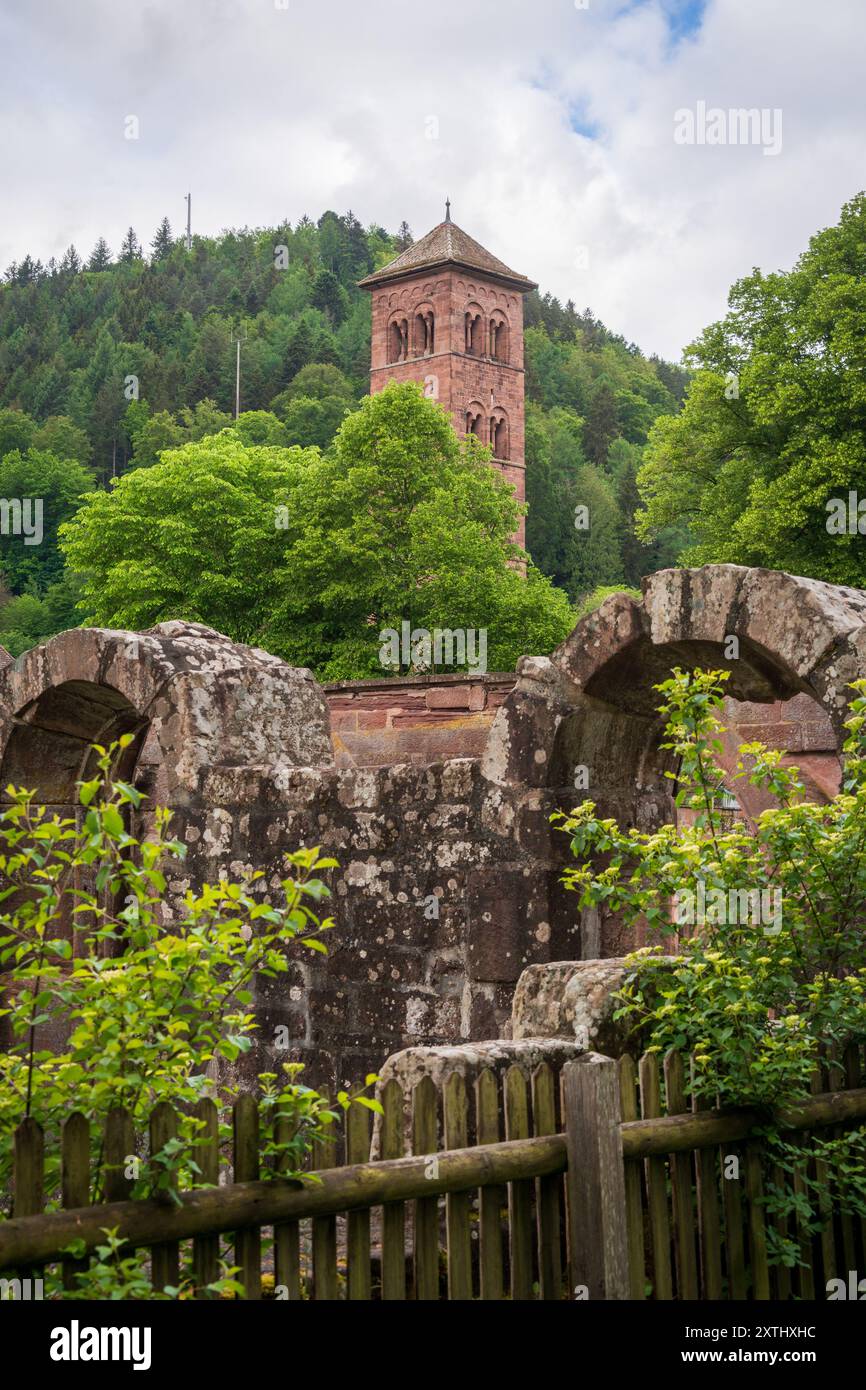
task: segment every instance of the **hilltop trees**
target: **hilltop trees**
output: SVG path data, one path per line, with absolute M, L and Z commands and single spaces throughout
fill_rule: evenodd
M 307 219 L 273 229 L 233 231 L 216 238 L 197 237 L 190 255 L 175 243 L 167 217 L 159 224 L 144 260 L 138 234 L 130 227 L 115 263 L 104 237 L 99 239 L 83 271 L 73 251 L 46 268 L 28 255 L 9 268 L 0 295 L 0 406 L 19 407 L 40 421 L 51 415 L 67 415 L 88 435 L 98 476 L 104 481 L 129 466 L 133 443 L 122 422 L 130 399 L 171 416 L 208 398 L 227 413 L 233 406 L 235 354 L 231 339 L 239 332 L 243 338 L 241 390 L 243 407 L 267 410 L 304 366 L 317 363 L 335 365 L 349 377 L 353 400 L 366 388 L 369 359 L 369 301 L 354 282 L 375 264 L 394 256 L 397 243 L 380 228 L 365 230 L 351 214 L 326 213 L 318 226 Z M 326 445 L 334 434 L 320 421 L 305 434 Z
M 100 237 L 95 246 L 87 263 L 87 268 L 89 271 L 98 272 L 105 270 L 111 265 L 111 254 L 107 243 L 104 238 Z

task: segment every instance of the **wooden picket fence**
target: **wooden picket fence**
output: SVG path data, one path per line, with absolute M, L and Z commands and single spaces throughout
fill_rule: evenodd
M 790 1273 L 768 1264 L 759 1128 L 763 1117 L 743 1110 L 722 1112 L 685 1106 L 683 1057 L 670 1052 L 661 1065 L 655 1055 L 617 1061 L 592 1054 L 566 1064 L 559 1076 L 545 1063 L 528 1076 L 514 1065 L 501 1078 L 484 1070 L 470 1090 L 456 1073 L 439 1090 L 427 1076 L 407 1096 L 393 1079 L 380 1090 L 383 1115 L 372 1138 L 370 1111 L 353 1105 L 339 1143 L 317 1144 L 307 1180 L 261 1177 L 260 1115 L 252 1096 L 235 1102 L 230 1153 L 220 1152 L 216 1106 L 205 1100 L 196 1109 L 206 1128 L 198 1157 L 203 1185 L 181 1195 L 180 1205 L 128 1199 L 127 1156 L 147 1148 L 123 1111 L 111 1112 L 102 1138 L 106 1200 L 89 1207 L 91 1135 L 82 1115 L 69 1116 L 62 1134 L 62 1209 L 45 1212 L 43 1135 L 32 1120 L 16 1130 L 13 1217 L 0 1223 L 0 1271 L 18 1273 L 57 1263 L 69 1288 L 108 1228 L 116 1228 L 131 1248 L 148 1249 L 152 1283 L 160 1289 L 186 1275 L 200 1298 L 217 1275 L 221 1255 L 237 1268 L 247 1297 L 371 1300 L 627 1298 L 702 1299 L 825 1296 L 821 1280 L 866 1266 L 866 1233 L 861 1222 L 837 1217 L 817 1237 L 802 1237 L 803 1268 Z M 862 1057 L 856 1047 L 845 1054 L 845 1075 L 827 1073 L 826 1086 L 780 1117 L 790 1131 L 835 1129 L 866 1121 Z M 176 1132 L 177 1115 L 163 1102 L 150 1117 L 149 1144 L 155 1152 Z M 84 1241 L 84 1260 L 62 1258 L 73 1240 Z M 735 1156 L 742 1180 L 725 1175 Z
M 857 1271 L 866 1276 L 866 1221 L 834 1212 L 834 1193 L 827 1189 L 823 1204 L 824 1226 L 814 1235 L 794 1213 L 784 1218 L 766 1211 L 768 1180 L 777 1189 L 805 1196 L 808 1176 L 816 1177 L 827 1188 L 826 1164 L 811 1165 L 811 1173 L 784 1174 L 778 1167 L 767 1175 L 759 1136 L 762 1116 L 743 1111 L 716 1112 L 685 1099 L 685 1066 L 695 1062 L 671 1051 L 661 1062 L 656 1054 L 645 1055 L 637 1065 L 629 1056 L 619 1061 L 630 1298 L 684 1299 L 825 1299 L 827 1281 Z M 822 1132 L 832 1134 L 866 1120 L 866 1073 L 861 1046 L 851 1044 L 835 1064 L 831 1052 L 812 1080 L 812 1098 L 776 1117 L 791 1136 Z M 799 1261 L 792 1269 L 768 1258 L 769 1227 L 799 1247 Z
M 346 1115 L 345 1133 L 315 1145 L 308 1182 L 261 1178 L 259 1109 L 251 1096 L 242 1096 L 233 1106 L 233 1138 L 229 1153 L 220 1153 L 216 1106 L 207 1099 L 195 1107 L 208 1139 L 195 1151 L 205 1187 L 182 1194 L 180 1208 L 152 1201 L 129 1202 L 129 1155 L 147 1151 L 123 1110 L 110 1113 L 102 1144 L 105 1203 L 85 1208 L 92 1138 L 83 1116 L 70 1116 L 62 1134 L 62 1191 L 65 1210 L 42 1215 L 43 1140 L 38 1125 L 28 1121 L 17 1129 L 13 1219 L 0 1224 L 0 1270 L 18 1270 L 56 1260 L 73 1239 L 83 1239 L 89 1251 L 103 1240 L 102 1229 L 116 1227 L 131 1246 L 149 1248 L 153 1285 L 177 1285 L 182 1269 L 201 1290 L 219 1275 L 220 1235 L 229 1237 L 228 1263 L 237 1266 L 248 1298 L 262 1297 L 262 1274 L 287 1299 L 464 1299 L 477 1292 L 485 1299 L 563 1297 L 563 1176 L 567 1162 L 554 1071 L 542 1064 L 530 1076 L 512 1066 L 500 1082 L 490 1070 L 480 1074 L 470 1096 L 461 1075 L 451 1075 L 440 1091 L 428 1076 L 406 1098 L 396 1080 L 383 1085 L 378 1096 L 383 1108 L 376 1137 L 379 1159 L 370 1162 L 372 1112 L 355 1104 Z M 164 1102 L 151 1115 L 149 1141 L 155 1151 L 176 1133 L 176 1115 Z M 80 1262 L 64 1262 L 64 1282 L 71 1287 Z M 273 1238 L 263 1272 L 262 1234 Z

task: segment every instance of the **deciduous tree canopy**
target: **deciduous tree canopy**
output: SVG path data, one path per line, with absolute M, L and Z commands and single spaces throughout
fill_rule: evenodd
M 818 233 L 791 271 L 766 274 L 757 269 L 732 287 L 727 317 L 706 329 L 688 354 L 697 369 L 681 414 L 656 421 L 638 482 L 645 504 L 638 525 L 645 538 L 665 527 L 685 520 L 694 538 L 681 557 L 687 563 L 732 562 L 770 567 L 860 587 L 866 585 L 866 551 L 858 523 L 840 535 L 827 530 L 829 500 L 848 500 L 849 490 L 866 492 L 866 195 L 862 194 L 844 207 L 839 224 Z
M 254 643 L 332 679 L 382 674 L 380 630 L 409 622 L 413 628 L 487 631 L 487 668 L 508 670 L 524 652 L 550 651 L 574 625 L 567 597 L 530 565 L 525 579 L 513 565 L 519 554 L 509 541 L 519 513 L 511 491 L 474 440 L 459 441 L 445 412 L 413 384 L 391 385 L 345 419 L 331 452 L 245 444 L 235 428 L 167 452 L 153 467 L 131 471 L 109 492 L 94 492 L 64 529 L 63 544 L 71 567 L 85 577 L 84 606 L 88 620 L 109 626 L 141 628 L 174 616 L 206 622 L 240 641 Z

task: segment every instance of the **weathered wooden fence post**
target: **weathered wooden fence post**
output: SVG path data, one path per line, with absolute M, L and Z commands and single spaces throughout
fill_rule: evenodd
M 567 1063 L 562 1072 L 563 1115 L 567 1141 L 568 1163 L 567 1180 L 571 1268 L 570 1281 L 572 1297 L 612 1300 L 630 1297 L 624 1167 L 620 1132 L 621 1116 L 619 1069 L 616 1060 L 589 1052 L 584 1058 Z

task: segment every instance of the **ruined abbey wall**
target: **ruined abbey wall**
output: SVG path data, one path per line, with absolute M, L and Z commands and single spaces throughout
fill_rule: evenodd
M 745 716 L 766 710 L 780 731 L 797 696 L 812 742 L 838 742 L 852 679 L 866 671 L 866 594 L 765 571 L 715 565 L 698 571 L 664 571 L 647 579 L 642 603 L 617 594 L 581 623 L 551 658 L 525 657 L 487 729 L 481 754 L 423 765 L 341 766 L 335 761 L 326 695 L 311 675 L 195 624 L 165 623 L 145 634 L 82 630 L 65 633 L 0 670 L 0 782 L 33 786 L 58 810 L 74 805 L 75 782 L 87 773 L 90 743 L 134 733 L 125 771 L 155 804 L 169 806 L 189 856 L 169 883 L 165 918 L 177 912 L 186 886 L 263 869 L 262 892 L 277 893 L 283 853 L 302 844 L 319 844 L 340 861 L 332 876 L 334 929 L 327 958 L 294 954 L 291 975 L 259 983 L 256 998 L 260 1044 L 245 1061 L 249 1070 L 273 1069 L 281 1060 L 304 1059 L 312 1083 L 353 1080 L 402 1047 L 507 1036 L 515 981 L 529 964 L 620 956 L 632 942 L 616 916 L 583 914 L 559 882 L 568 843 L 549 823 L 550 812 L 590 795 L 603 813 L 648 830 L 672 817 L 671 782 L 652 686 L 676 665 L 725 666 Z M 730 635 L 739 637 L 738 659 L 724 658 Z M 147 811 L 133 830 L 147 832 Z

